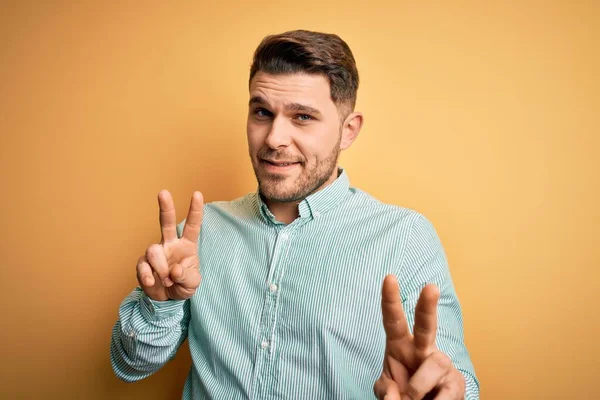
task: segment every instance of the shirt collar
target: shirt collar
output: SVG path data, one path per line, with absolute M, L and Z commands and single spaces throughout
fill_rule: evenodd
M 346 196 L 350 187 L 348 175 L 343 168 L 338 168 L 338 176 L 335 181 L 324 188 L 308 196 L 298 204 L 299 214 L 300 218 L 310 218 L 314 219 L 319 217 L 339 205 Z M 261 196 L 257 189 L 257 196 L 259 209 L 263 218 L 272 223 L 279 223 L 263 201 Z

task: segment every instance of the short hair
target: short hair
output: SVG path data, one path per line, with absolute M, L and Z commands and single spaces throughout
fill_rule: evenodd
M 259 45 L 255 51 L 249 77 L 249 83 L 258 71 L 274 75 L 283 75 L 303 72 L 309 74 L 318 74 L 327 77 L 329 81 L 331 98 L 344 118 L 354 110 L 359 82 L 359 77 L 354 57 L 348 45 L 338 35 L 304 30 L 295 30 L 279 34 L 266 36 Z

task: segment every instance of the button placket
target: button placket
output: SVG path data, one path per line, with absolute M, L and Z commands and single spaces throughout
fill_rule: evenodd
M 273 368 L 276 368 L 277 362 L 275 358 L 277 343 L 277 338 L 275 334 L 278 317 L 277 312 L 278 308 L 277 305 L 281 289 L 280 280 L 287 265 L 287 257 L 291 241 L 294 236 L 292 230 L 302 226 L 298 222 L 308 222 L 297 220 L 296 223 L 283 227 L 277 227 L 275 231 L 275 240 L 273 246 L 273 254 L 270 261 L 268 277 L 265 283 L 265 301 L 261 319 L 259 342 L 257 345 L 258 353 L 259 351 L 254 378 L 255 386 L 253 393 L 259 393 L 264 390 L 271 390 L 263 386 L 269 379 L 268 377 L 275 373 Z

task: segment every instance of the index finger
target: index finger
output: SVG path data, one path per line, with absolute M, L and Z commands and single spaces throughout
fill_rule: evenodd
M 387 340 L 390 341 L 403 340 L 411 337 L 407 320 L 401 303 L 400 292 L 397 280 L 394 275 L 387 275 L 384 280 L 382 288 L 382 306 L 383 323 Z
M 170 192 L 166 190 L 162 190 L 158 195 L 158 199 L 160 211 L 160 216 L 159 218 L 161 227 L 162 241 L 167 242 L 177 239 L 176 224 L 175 206 Z
M 195 243 L 197 242 L 199 237 L 201 226 L 202 221 L 204 204 L 202 195 L 199 191 L 195 191 L 193 194 L 185 224 L 182 236 L 183 237 Z

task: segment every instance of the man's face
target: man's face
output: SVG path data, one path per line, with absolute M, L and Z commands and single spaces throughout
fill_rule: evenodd
M 337 108 L 330 96 L 330 86 L 327 78 L 320 75 L 309 75 L 301 73 L 286 75 L 274 75 L 258 72 L 253 78 L 250 84 L 250 98 L 247 125 L 247 133 L 250 156 L 261 194 L 268 200 L 283 202 L 299 201 L 337 178 L 337 162 L 340 151 L 341 123 Z

